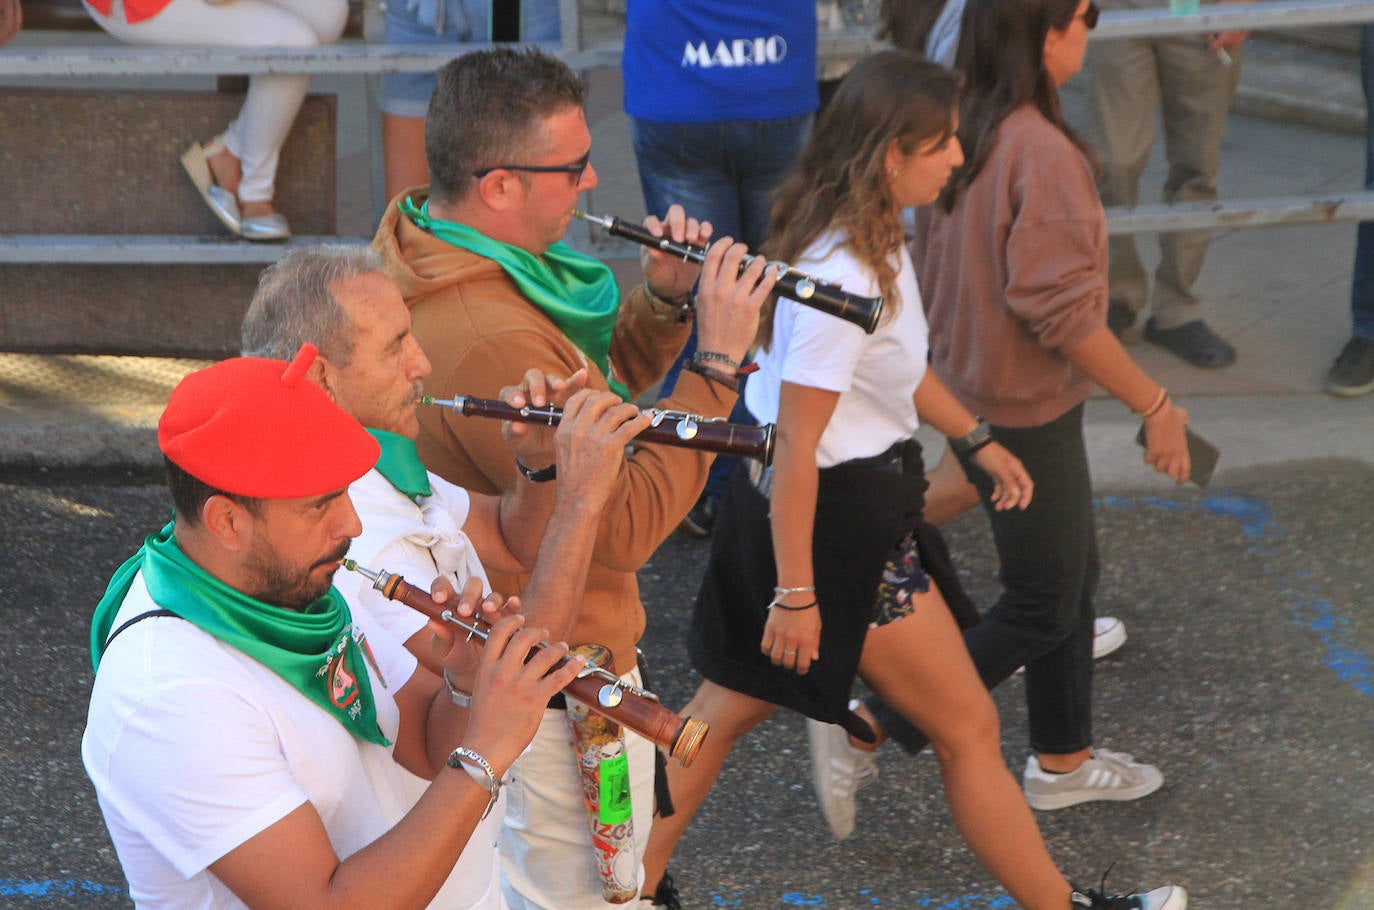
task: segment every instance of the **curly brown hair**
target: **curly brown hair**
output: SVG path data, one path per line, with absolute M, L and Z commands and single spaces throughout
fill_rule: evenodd
M 904 240 L 899 212 L 885 173 L 887 148 L 894 142 L 908 155 L 924 144 L 945 142 L 953 135 L 959 88 L 958 76 L 907 51 L 887 50 L 865 57 L 847 75 L 820 116 L 801 155 L 781 185 L 771 213 L 769 239 L 763 246 L 769 258 L 792 262 L 828 230 L 841 235 L 843 247 L 874 273 L 886 303 L 884 319 L 890 321 L 901 305 L 895 286 L 894 256 Z M 774 300 L 770 300 L 761 317 L 758 345 L 766 348 L 771 340 Z

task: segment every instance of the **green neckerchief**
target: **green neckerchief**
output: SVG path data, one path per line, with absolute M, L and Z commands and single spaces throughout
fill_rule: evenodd
M 609 361 L 609 349 L 619 307 L 619 292 L 612 272 L 607 266 L 595 259 L 575 251 L 562 242 L 555 243 L 540 258 L 520 248 L 494 240 L 467 225 L 430 217 L 428 199 L 418 209 L 409 196 L 398 205 L 401 213 L 409 217 L 417 227 L 450 244 L 492 260 L 502 267 L 524 295 L 553 321 L 556 326 L 606 375 L 609 388 L 628 401 L 630 397 L 628 389 L 620 379 L 612 376 Z
M 414 442 L 409 438 L 387 431 L 370 428 L 366 431 L 377 440 L 381 448 L 381 454 L 375 466 L 376 470 L 394 487 L 413 501 L 432 495 L 428 472 L 419 457 Z
M 300 612 L 262 603 L 228 586 L 197 566 L 178 547 L 169 522 L 162 530 L 146 539 L 143 546 L 117 570 L 93 615 L 91 638 L 93 666 L 97 669 L 115 617 L 139 571 L 154 602 L 266 666 L 342 723 L 354 736 L 381 745 L 390 745 L 378 726 L 373 695 L 364 660 L 370 658 L 365 642 L 354 641 L 352 616 L 341 594 L 334 588 Z

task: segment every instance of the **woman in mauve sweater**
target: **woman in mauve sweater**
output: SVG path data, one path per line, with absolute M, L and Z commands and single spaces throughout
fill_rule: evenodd
M 969 0 L 957 65 L 965 79 L 959 135 L 967 156 L 936 204 L 918 211 L 914 253 L 930 326 L 931 367 L 968 409 L 987 418 L 996 437 L 1024 462 L 1036 483 L 1036 499 L 1027 510 L 988 512 L 1001 563 L 1002 596 L 965 639 L 985 682 L 993 686 L 1025 665 L 1031 750 L 1025 773 L 1026 794 L 1033 807 L 1050 810 L 1090 800 L 1124 800 L 1144 797 L 1163 784 L 1159 769 L 1093 746 L 1091 715 L 1093 599 L 1099 568 L 1088 465 L 1082 432 L 1083 402 L 1097 383 L 1145 419 L 1146 463 L 1181 483 L 1189 475 L 1185 412 L 1131 360 L 1107 326 L 1107 240 L 1104 214 L 1096 192 L 1091 157 L 1061 115 L 1057 89 L 1081 68 L 1088 30 L 1096 23 L 1097 9 L 1087 0 Z M 987 504 L 992 488 L 986 473 L 964 458 L 963 467 Z

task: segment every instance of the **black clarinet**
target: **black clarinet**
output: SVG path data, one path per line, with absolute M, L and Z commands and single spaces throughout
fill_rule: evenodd
M 650 408 L 654 420 L 636 438 L 648 442 L 755 459 L 769 466 L 772 462 L 775 444 L 775 424 L 765 424 L 760 426 L 727 423 L 724 418 L 712 418 L 681 412 Z M 443 407 L 463 416 L 491 418 L 556 427 L 562 420 L 562 409 L 554 406 L 516 408 L 499 400 L 460 396 L 449 399 L 438 399 L 431 396 L 421 396 L 420 403 Z
M 782 296 L 859 326 L 871 335 L 878 325 L 884 305 L 884 297 L 864 297 L 847 292 L 837 285 L 824 282 L 797 270 L 785 263 L 768 263 L 782 273 L 774 287 L 775 292 Z M 673 241 L 669 237 L 657 238 L 642 226 L 615 216 L 596 216 L 574 209 L 574 216 L 599 226 L 611 236 L 619 237 L 681 257 L 686 261 L 701 263 L 705 257 L 707 247 Z M 741 265 L 741 270 L 757 257 L 747 256 Z

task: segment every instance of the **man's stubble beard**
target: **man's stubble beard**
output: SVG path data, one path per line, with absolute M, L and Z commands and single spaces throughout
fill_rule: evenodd
M 337 564 L 347 553 L 350 544 L 343 542 L 335 553 L 304 570 L 287 564 L 273 552 L 255 543 L 243 567 L 254 577 L 253 590 L 246 592 L 255 599 L 272 605 L 299 612 L 326 594 L 332 585 L 333 571 L 321 582 L 314 581 L 312 574 L 316 568 L 332 564 L 337 568 Z

